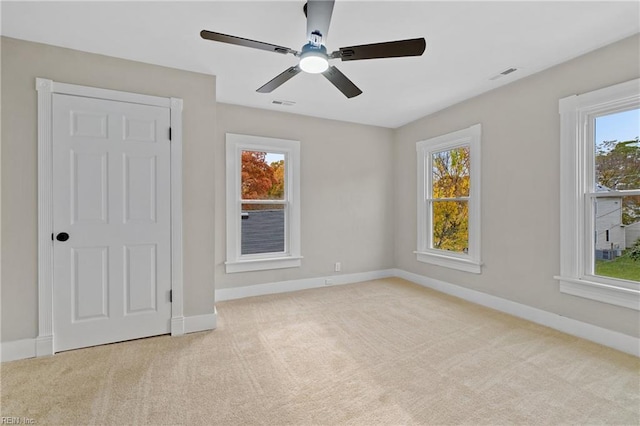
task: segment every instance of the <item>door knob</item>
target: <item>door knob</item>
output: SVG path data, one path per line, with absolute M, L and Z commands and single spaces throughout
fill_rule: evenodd
M 59 241 L 63 242 L 68 240 L 69 238 L 69 234 L 65 232 L 60 232 L 62 233 L 57 234 L 56 239 Z

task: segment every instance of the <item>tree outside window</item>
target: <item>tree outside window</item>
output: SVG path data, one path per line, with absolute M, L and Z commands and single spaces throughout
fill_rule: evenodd
M 257 151 L 243 151 L 241 160 L 242 186 L 242 199 L 261 200 L 282 200 L 284 196 L 284 155 Z M 270 156 L 271 162 L 266 158 Z

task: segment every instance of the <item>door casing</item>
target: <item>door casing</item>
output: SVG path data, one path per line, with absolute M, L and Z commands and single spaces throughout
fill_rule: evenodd
M 54 93 L 164 107 L 170 109 L 171 142 L 170 146 L 171 190 L 171 281 L 172 298 L 171 319 L 171 332 L 172 336 L 184 334 L 183 293 L 183 247 L 182 224 L 182 115 L 183 99 L 159 97 L 57 82 L 42 78 L 36 78 L 38 108 L 38 335 L 36 339 L 36 356 L 45 356 L 55 354 L 55 337 L 53 331 L 53 316 L 54 312 L 53 299 L 54 284 L 53 275 L 53 178 L 53 132 L 52 98 Z

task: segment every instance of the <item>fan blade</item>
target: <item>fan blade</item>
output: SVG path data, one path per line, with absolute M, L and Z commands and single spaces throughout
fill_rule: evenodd
M 323 45 L 326 41 L 334 5 L 334 0 L 308 0 L 306 4 L 307 26 L 307 39 L 311 41 L 313 32 L 318 31 L 322 37 L 321 42 Z
M 359 95 L 363 92 L 350 80 L 334 66 L 332 66 L 324 72 L 322 74 L 337 88 L 348 98 L 351 98 Z
M 297 65 L 289 68 L 258 89 L 257 88 L 257 92 L 264 93 L 270 93 L 296 75 L 301 72 L 301 68 Z
M 291 53 L 295 55 L 299 53 L 289 48 L 258 41 L 243 38 L 210 31 L 202 30 L 200 34 L 203 39 L 226 43 L 263 50 L 275 52 L 283 54 Z
M 347 47 L 341 48 L 330 55 L 331 58 L 339 58 L 344 61 L 382 58 L 419 56 L 424 53 L 426 46 L 426 42 L 424 38 L 411 39 L 371 44 Z

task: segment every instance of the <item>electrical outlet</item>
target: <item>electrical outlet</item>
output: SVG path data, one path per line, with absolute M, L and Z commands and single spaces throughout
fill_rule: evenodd
M 333 285 L 333 280 L 331 279 L 325 279 L 325 285 Z
M 341 264 L 340 262 L 336 262 L 334 268 L 335 272 L 340 272 L 341 270 Z

